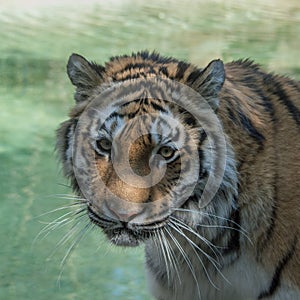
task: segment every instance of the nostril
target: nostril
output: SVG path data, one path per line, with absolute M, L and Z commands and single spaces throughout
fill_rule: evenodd
M 110 212 L 114 217 L 122 222 L 127 223 L 131 221 L 133 219 L 138 215 L 142 212 L 140 211 L 135 210 L 127 211 L 129 210 L 123 211 L 119 211 L 121 210 L 114 209 L 111 207 L 107 206 L 107 207 Z

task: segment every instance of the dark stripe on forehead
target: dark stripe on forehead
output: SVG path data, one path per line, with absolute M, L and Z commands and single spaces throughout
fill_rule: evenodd
M 123 71 L 127 71 L 133 69 L 138 69 L 151 68 L 151 66 L 150 65 L 145 63 L 146 62 L 140 63 L 135 62 L 133 63 L 129 63 L 121 70 Z
M 147 78 L 147 76 L 151 73 L 150 71 L 146 72 L 143 72 L 139 70 L 137 70 L 138 72 L 133 74 L 131 73 L 125 76 L 122 76 L 122 78 L 119 78 L 113 77 L 113 80 L 118 82 L 122 81 L 126 81 L 126 80 L 142 78 Z M 122 74 L 117 74 L 119 75 L 123 74 L 121 73 Z
M 124 115 L 119 113 L 115 111 L 109 115 L 109 117 L 104 121 L 107 121 L 113 118 L 118 118 L 116 117 L 123 118 L 124 116 Z
M 169 77 L 169 73 L 167 67 L 165 66 L 163 66 L 159 68 L 159 73 L 161 73 L 167 76 L 168 77 Z
M 123 108 L 128 106 L 133 103 L 137 103 L 142 101 L 142 99 L 138 98 L 139 99 L 132 100 L 124 103 L 120 105 L 120 108 Z
M 139 113 L 140 109 L 139 107 L 136 111 L 128 113 L 127 115 L 128 119 L 131 119 L 135 118 L 138 113 Z
M 150 104 L 152 108 L 161 112 L 167 113 L 167 110 L 163 108 L 160 104 L 156 103 L 153 101 L 151 101 Z
M 184 62 L 181 62 L 181 60 L 178 64 L 177 70 L 175 78 L 179 80 L 183 78 L 186 71 L 190 65 Z

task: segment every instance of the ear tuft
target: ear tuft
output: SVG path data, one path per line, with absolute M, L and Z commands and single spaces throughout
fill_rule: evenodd
M 76 54 L 72 54 L 68 61 L 67 68 L 67 72 L 70 79 L 73 85 L 77 87 L 75 95 L 75 99 L 78 101 L 82 101 L 86 99 L 90 95 L 92 90 L 97 86 L 101 84 L 103 80 L 101 72 L 105 69 L 101 66 L 91 63 L 80 55 Z
M 213 109 L 217 109 L 219 105 L 218 95 L 222 87 L 225 80 L 225 71 L 223 61 L 219 59 L 218 60 L 214 60 L 209 63 L 207 67 L 203 69 L 198 78 L 192 83 L 192 87 L 202 95 L 206 99 Z

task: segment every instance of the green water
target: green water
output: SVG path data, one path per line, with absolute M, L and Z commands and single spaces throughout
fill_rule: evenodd
M 66 77 L 65 66 L 69 55 L 73 52 L 81 53 L 90 59 L 102 63 L 111 56 L 143 49 L 157 50 L 163 54 L 190 61 L 201 66 L 218 56 L 226 61 L 239 58 L 249 57 L 264 65 L 266 69 L 282 73 L 300 79 L 300 4 L 298 0 L 275 1 L 157 1 L 111 1 L 91 2 L 58 1 L 54 4 L 39 1 L 16 1 L 1 1 L 0 14 L 0 187 L 1 194 L 0 225 L 0 299 L 123 299 L 142 300 L 151 299 L 147 293 L 143 268 L 143 248 L 125 250 L 108 247 L 100 232 L 95 230 L 86 235 L 62 268 L 61 263 L 70 245 L 56 246 L 67 231 L 67 226 L 54 231 L 45 237 L 41 236 L 35 241 L 36 237 L 45 224 L 62 215 L 63 211 L 41 216 L 39 215 L 72 202 L 58 198 L 58 194 L 71 194 L 70 189 L 64 186 L 67 182 L 62 177 L 53 151 L 55 130 L 60 122 L 64 120 L 72 103 L 73 88 Z

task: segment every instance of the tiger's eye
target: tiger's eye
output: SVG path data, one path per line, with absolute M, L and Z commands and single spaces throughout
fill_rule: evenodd
M 172 158 L 175 153 L 175 150 L 173 148 L 166 146 L 164 146 L 160 148 L 158 152 L 158 153 L 166 159 L 168 159 Z
M 99 149 L 100 150 L 104 152 L 109 152 L 111 149 L 112 145 L 111 141 L 105 138 L 103 138 L 97 141 L 97 145 Z

